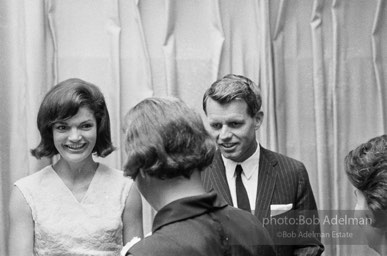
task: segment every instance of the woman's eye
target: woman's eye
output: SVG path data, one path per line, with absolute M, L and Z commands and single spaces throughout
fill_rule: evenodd
M 65 131 L 67 127 L 63 125 L 57 125 L 59 126 L 55 126 L 55 129 L 59 131 Z
M 93 127 L 93 125 L 91 124 L 84 124 L 80 127 L 83 129 L 89 129 Z

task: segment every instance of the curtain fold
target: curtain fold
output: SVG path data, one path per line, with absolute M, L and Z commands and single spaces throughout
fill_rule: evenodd
M 372 50 L 373 70 L 374 68 L 376 86 L 379 92 L 379 99 L 381 111 L 385 113 L 381 115 L 381 126 L 387 127 L 387 116 L 386 111 L 382 111 L 387 108 L 387 103 L 383 95 L 387 95 L 386 88 L 386 80 L 383 74 L 385 75 L 385 72 L 383 72 L 383 59 L 384 55 L 379 53 L 387 52 L 387 47 L 383 45 L 383 35 L 386 39 L 387 14 L 385 10 L 387 9 L 387 5 L 386 1 L 378 0 L 376 5 L 372 30 L 371 42 L 372 46 Z
M 262 110 L 264 113 L 264 121 L 258 131 L 258 137 L 261 144 L 264 145 L 272 150 L 276 151 L 278 150 L 276 118 L 275 103 L 274 94 L 275 96 L 274 77 L 274 68 L 272 64 L 273 56 L 271 41 L 270 19 L 269 4 L 269 0 L 256 1 L 255 7 L 256 13 L 256 18 L 255 22 L 260 25 L 260 29 L 258 37 L 259 42 L 258 73 L 258 80 L 255 81 L 260 85 L 263 100 L 262 105 Z
M 143 99 L 154 95 L 151 66 L 150 59 L 143 28 L 138 0 L 119 0 L 117 11 L 119 19 L 116 21 L 121 24 L 121 32 L 117 49 L 121 52 L 116 56 L 119 63 L 119 69 L 114 69 L 119 80 L 116 91 L 116 97 L 111 99 L 116 102 L 118 108 L 115 113 L 116 126 L 118 151 L 121 155 L 120 168 L 125 164 L 126 155 L 121 129 L 124 123 L 124 117 L 128 110 Z M 143 221 L 144 233 L 150 232 L 154 213 L 148 203 L 143 198 L 142 202 L 143 212 Z
M 229 73 L 245 75 L 260 84 L 263 98 L 264 123 L 258 132 L 261 145 L 300 160 L 306 165 L 319 210 L 353 209 L 354 203 L 352 187 L 344 173 L 344 158 L 349 150 L 372 137 L 387 133 L 387 92 L 385 83 L 387 79 L 387 2 L 382 0 L 302 0 L 296 1 L 274 0 L 246 0 L 243 4 L 232 0 L 193 1 L 189 0 L 71 0 L 19 1 L 5 0 L 0 2 L 0 105 L 1 131 L 0 166 L 1 170 L 0 189 L 0 255 L 6 255 L 8 227 L 8 205 L 12 184 L 18 179 L 37 171 L 54 160 L 49 159 L 35 160 L 28 151 L 38 145 L 40 139 L 36 124 L 36 116 L 43 96 L 55 84 L 73 76 L 97 84 L 104 93 L 110 113 L 113 144 L 119 148 L 107 158 L 97 160 L 119 169 L 125 161 L 122 127 L 124 116 L 129 109 L 147 96 L 178 96 L 203 116 L 202 97 L 205 90 L 217 79 Z M 339 239 L 323 238 L 326 248 L 325 255 L 372 255 L 365 244 L 341 244 Z M 154 212 L 144 200 L 144 232 L 150 231 Z M 323 227 L 323 232 L 329 232 L 328 227 Z

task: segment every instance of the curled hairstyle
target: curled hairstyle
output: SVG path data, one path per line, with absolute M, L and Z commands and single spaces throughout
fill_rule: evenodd
M 387 228 L 387 146 L 387 135 L 383 135 L 378 137 L 373 138 L 367 142 L 362 144 L 350 152 L 345 158 L 346 172 L 352 184 L 364 194 L 368 205 L 374 216 L 374 221 L 373 226 Z
M 244 100 L 247 104 L 248 108 L 248 113 L 252 118 L 261 110 L 262 101 L 260 89 L 253 81 L 246 77 L 239 75 L 229 74 L 214 82 L 210 87 L 205 93 L 203 97 L 203 110 L 207 115 L 206 105 L 209 98 L 221 104 L 226 104 L 236 99 L 240 99 Z
M 93 153 L 100 157 L 104 157 L 108 155 L 115 149 L 112 144 L 110 130 L 110 120 L 104 97 L 98 87 L 92 84 L 76 78 L 72 78 L 61 82 L 55 86 L 47 93 L 42 102 L 37 117 L 37 124 L 41 137 L 40 143 L 36 148 L 31 150 L 32 155 L 39 159 L 42 157 L 51 157 L 58 153 L 53 140 L 53 125 L 58 122 L 66 120 L 76 115 L 80 107 L 87 107 L 93 112 L 97 125 L 97 138 Z
M 159 179 L 168 179 L 180 176 L 189 178 L 195 169 L 200 171 L 212 163 L 215 151 L 215 145 L 211 138 L 205 129 L 200 116 L 180 100 L 173 98 L 158 98 L 154 97 L 145 99 L 130 110 L 126 116 L 126 123 L 124 128 L 125 134 L 125 146 L 127 154 L 127 160 L 124 166 L 124 174 L 135 179 L 139 171 L 143 170 L 147 175 L 155 177 Z

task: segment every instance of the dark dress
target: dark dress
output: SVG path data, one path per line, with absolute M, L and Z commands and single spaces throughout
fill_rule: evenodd
M 269 234 L 255 216 L 239 209 L 230 206 L 214 192 L 210 192 L 199 196 L 189 197 L 177 200 L 165 206 L 156 214 L 153 225 L 151 236 L 147 237 L 134 245 L 129 251 L 127 255 L 141 256 L 150 255 L 166 256 L 175 255 L 234 255 L 246 256 L 253 255 L 264 255 L 266 256 L 275 255 L 274 249 Z

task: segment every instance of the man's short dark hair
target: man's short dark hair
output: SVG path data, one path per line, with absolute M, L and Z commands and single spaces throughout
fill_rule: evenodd
M 203 111 L 207 114 L 206 106 L 208 98 L 210 98 L 222 104 L 226 104 L 236 99 L 241 99 L 245 101 L 248 107 L 248 113 L 252 118 L 260 111 L 262 103 L 260 89 L 253 81 L 246 77 L 239 75 L 229 74 L 214 82 L 206 91 L 203 97 Z

